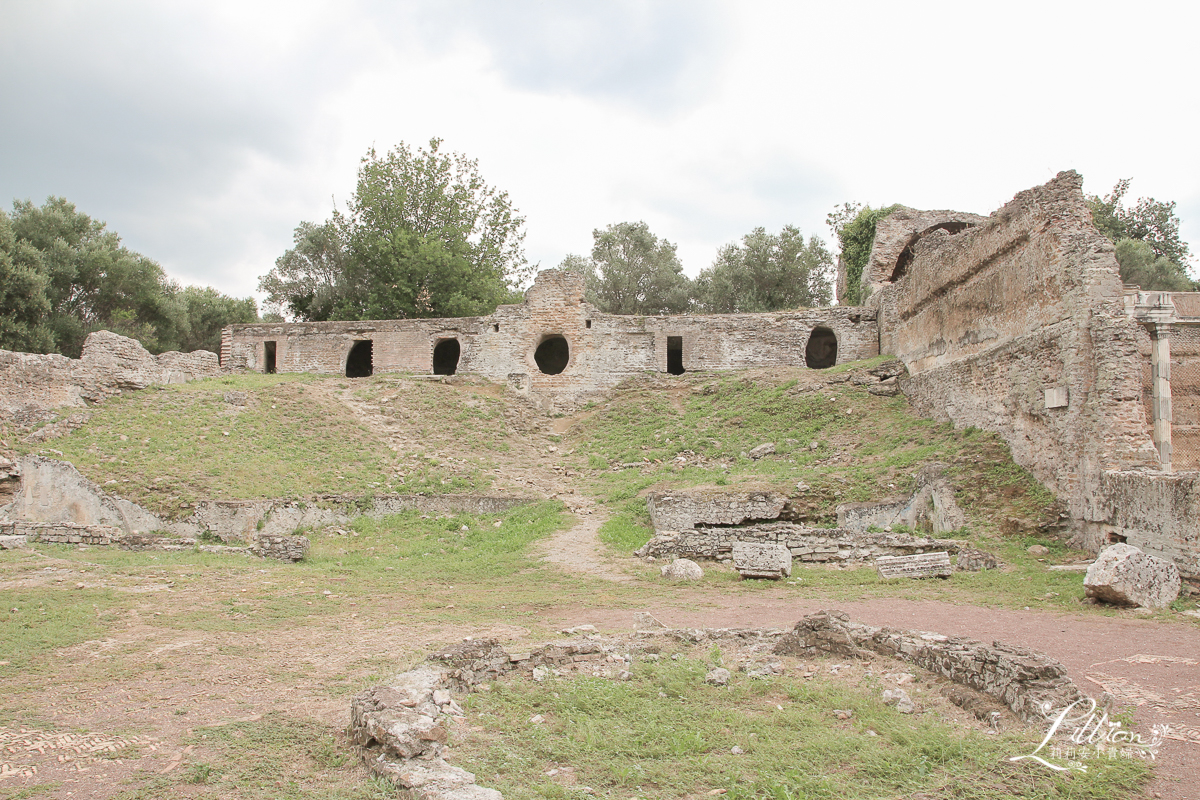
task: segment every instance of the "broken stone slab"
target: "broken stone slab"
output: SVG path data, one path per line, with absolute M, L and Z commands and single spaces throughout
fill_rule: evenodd
M 381 754 L 370 763 L 373 772 L 389 779 L 402 789 L 408 790 L 408 796 L 422 800 L 503 800 L 500 791 L 475 785 L 476 776 L 472 773 L 447 763 L 440 757 L 424 761 L 398 760 L 385 754 Z
M 867 391 L 872 395 L 888 397 L 900 395 L 901 391 L 899 384 L 896 378 L 892 377 L 883 380 L 878 383 L 868 386 Z
M 792 554 L 787 546 L 780 544 L 763 544 L 744 542 L 733 542 L 732 547 L 732 557 L 734 565 L 743 578 L 757 578 L 778 579 L 791 576 Z
M 0 535 L 0 550 L 6 550 L 19 549 L 27 547 L 27 537 L 24 535 Z
M 955 560 L 955 569 L 959 571 L 966 571 L 977 572 L 992 569 L 996 569 L 1000 566 L 1000 562 L 995 555 L 989 552 L 973 548 L 961 548 Z
M 708 672 L 705 677 L 705 682 L 709 684 L 723 686 L 728 684 L 731 678 L 731 672 L 724 668 L 718 667 Z
M 903 556 L 881 556 L 874 561 L 881 579 L 900 578 L 949 577 L 953 572 L 947 551 Z
M 642 630 L 665 629 L 668 627 L 658 620 L 651 614 L 647 612 L 634 612 L 634 630 Z
M 1084 581 L 1086 595 L 1104 602 L 1119 605 L 1158 609 L 1167 607 L 1178 597 L 1181 589 L 1181 578 L 1177 567 L 1170 561 L 1149 555 L 1129 544 L 1119 543 L 1107 547 L 1087 570 Z
M 689 559 L 681 558 L 677 558 L 671 564 L 665 565 L 661 568 L 660 573 L 662 577 L 672 580 L 699 580 L 703 578 L 703 570 L 696 562 Z

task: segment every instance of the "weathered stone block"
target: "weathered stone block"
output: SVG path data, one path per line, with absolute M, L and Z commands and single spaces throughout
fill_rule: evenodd
M 1172 562 L 1146 554 L 1132 545 L 1122 543 L 1112 545 L 1103 551 L 1088 569 L 1083 582 L 1087 596 L 1118 605 L 1131 605 L 1154 609 L 1166 608 L 1178 597 L 1181 587 L 1180 573 Z
M 736 541 L 732 546 L 732 554 L 734 565 L 738 570 L 742 577 L 777 579 L 790 576 L 792 565 L 792 555 L 786 546 L 779 544 L 756 544 Z
M 665 565 L 661 568 L 660 573 L 662 577 L 673 580 L 700 580 L 703 576 L 703 570 L 697 563 L 689 559 L 681 558 L 677 558 L 671 564 Z
M 948 577 L 953 572 L 947 552 L 937 552 L 904 556 L 884 556 L 876 559 L 875 564 L 880 577 L 886 579 L 901 578 Z

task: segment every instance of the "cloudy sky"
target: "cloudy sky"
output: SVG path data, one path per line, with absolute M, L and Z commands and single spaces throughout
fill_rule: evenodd
M 526 255 L 546 268 L 591 249 L 591 229 L 624 220 L 646 220 L 655 233 L 676 243 L 689 275 L 710 264 L 717 247 L 761 225 L 773 230 L 789 223 L 828 238 L 824 215 L 844 201 L 990 212 L 1019 192 L 1072 168 L 1084 174 L 1086 191 L 1104 194 L 1118 178 L 1133 177 L 1131 195 L 1178 201 L 1185 238 L 1200 252 L 1200 59 L 1195 55 L 1200 3 L 1171 2 L 812 2 L 444 0 L 427 2 L 316 1 L 86 2 L 0 0 L 0 203 L 62 195 L 121 235 L 128 246 L 157 260 L 177 279 L 245 297 L 289 245 L 297 222 L 323 220 L 352 194 L 359 160 L 367 150 L 443 138 L 443 147 L 475 157 L 486 181 L 508 192 L 527 220 Z

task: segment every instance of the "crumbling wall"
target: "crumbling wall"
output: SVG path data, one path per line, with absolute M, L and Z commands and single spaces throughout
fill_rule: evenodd
M 927 236 L 947 234 L 954 235 L 987 221 L 987 217 L 950 210 L 937 210 L 925 211 L 902 206 L 877 223 L 873 247 L 867 264 L 863 271 L 862 282 L 872 293 L 884 285 L 893 283 L 904 274 L 913 256 L 913 251 L 918 243 Z M 838 294 L 842 296 L 842 286 Z
M 804 617 L 776 646 L 775 652 L 784 655 L 803 655 L 832 654 L 851 657 L 864 657 L 868 652 L 902 659 L 999 699 L 1025 722 L 1040 722 L 1085 697 L 1069 677 L 1063 665 L 1042 653 L 1018 646 L 995 642 L 990 646 L 975 640 L 923 632 L 874 627 L 851 622 L 844 612 L 824 611 Z
M 362 515 L 377 517 L 413 509 L 434 513 L 496 514 L 527 502 L 521 498 L 444 495 L 384 495 L 366 500 L 357 496 L 323 495 L 302 500 L 290 499 L 249 500 L 204 500 L 197 502 L 188 518 L 167 520 L 135 504 L 107 492 L 81 475 L 72 464 L 36 456 L 24 456 L 14 470 L 21 476 L 21 487 L 10 504 L 0 508 L 0 521 L 93 528 L 111 528 L 125 535 L 165 532 L 174 537 L 216 539 L 226 543 L 253 544 L 263 537 L 286 536 L 301 528 L 343 525 Z
M 135 340 L 106 331 L 96 331 L 85 340 L 80 360 L 54 354 L 32 354 L 0 350 L 0 419 L 9 419 L 20 425 L 31 425 L 49 418 L 57 408 L 78 407 L 101 402 L 124 391 L 142 389 L 152 385 L 179 383 L 220 374 L 221 370 L 216 354 L 206 351 L 187 353 L 169 352 L 153 356 Z
M 1077 520 L 1094 503 L 1104 469 L 1156 468 L 1157 460 L 1141 399 L 1142 358 L 1138 346 L 1139 326 L 1124 314 L 1123 294 L 1112 245 L 1094 229 L 1076 172 L 1064 172 L 1043 186 L 1023 192 L 984 221 L 957 234 L 935 233 L 916 242 L 909 270 L 870 299 L 880 313 L 881 349 L 902 358 L 909 371 L 900 384 L 918 413 L 962 427 L 975 426 L 999 433 L 1011 447 L 1014 459 L 1065 500 Z
M 371 339 L 374 372 L 406 371 L 418 374 L 433 373 L 433 348 L 444 338 L 457 338 L 461 353 L 457 370 L 482 375 L 549 404 L 575 405 L 640 373 L 669 371 L 670 342 L 677 338 L 684 371 L 737 369 L 749 367 L 805 365 L 808 340 L 818 328 L 830 331 L 837 340 L 836 364 L 878 355 L 877 315 L 870 309 L 838 307 L 755 314 L 651 317 L 603 314 L 584 300 L 582 276 L 561 270 L 544 270 L 519 304 L 499 306 L 491 316 L 454 319 L 233 325 L 225 331 L 230 365 L 263 372 L 267 367 L 267 343 L 273 343 L 276 371 L 344 374 L 348 354 L 356 341 Z M 551 374 L 540 369 L 535 357 L 538 346 L 553 336 L 564 339 L 569 355 L 563 371 Z

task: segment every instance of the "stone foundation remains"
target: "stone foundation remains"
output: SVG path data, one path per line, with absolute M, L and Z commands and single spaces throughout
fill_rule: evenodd
M 655 536 L 634 554 L 639 557 L 731 560 L 736 543 L 785 546 L 795 561 L 811 563 L 867 563 L 881 556 L 899 556 L 941 551 L 954 554 L 966 546 L 966 541 L 918 536 L 892 531 L 890 525 L 916 526 L 929 521 L 939 533 L 938 525 L 953 525 L 952 530 L 959 530 L 965 521 L 942 471 L 944 465 L 932 464 L 918 472 L 918 489 L 912 498 L 872 503 L 845 504 L 839 507 L 837 528 L 811 527 L 796 521 L 789 498 L 781 494 L 764 492 L 736 493 L 705 491 L 650 493 L 646 499 Z M 974 567 L 976 561 L 963 562 Z
M 476 775 L 449 764 L 442 758 L 453 727 L 464 715 L 458 700 L 478 687 L 517 674 L 534 681 L 579 675 L 620 680 L 630 679 L 634 661 L 659 659 L 665 643 L 693 645 L 720 643 L 726 658 L 738 660 L 737 670 L 754 679 L 783 675 L 787 668 L 774 656 L 836 656 L 856 658 L 895 657 L 994 698 L 1027 723 L 1043 723 L 1049 710 L 1062 708 L 1084 697 L 1059 663 L 1038 652 L 997 642 L 991 645 L 924 632 L 875 628 L 850 622 L 847 614 L 826 610 L 802 619 L 791 632 L 766 629 L 669 629 L 661 626 L 637 629 L 631 637 L 602 636 L 590 625 L 562 632 L 573 638 L 545 644 L 524 652 L 510 652 L 495 639 L 470 639 L 430 655 L 425 662 L 357 695 L 351 702 L 348 735 L 371 770 L 424 800 L 462 800 L 467 797 L 500 800 L 499 792 L 477 786 Z M 726 683 L 732 675 L 725 669 L 719 679 L 712 673 L 705 679 Z M 952 702 L 969 706 L 950 692 Z
M 1027 723 L 1043 722 L 1050 711 L 1062 709 L 1085 696 L 1067 675 L 1065 667 L 1041 653 L 1022 647 L 995 642 L 990 646 L 974 640 L 931 633 L 880 628 L 850 622 L 847 613 L 835 611 L 822 611 L 804 618 L 775 648 L 776 653 L 791 655 L 813 655 L 825 653 L 860 658 L 872 653 L 905 660 L 998 699 Z
M 299 544 L 293 541 L 296 530 L 346 524 L 362 515 L 377 517 L 415 509 L 433 513 L 496 514 L 529 501 L 506 497 L 391 495 L 369 498 L 341 496 L 317 496 L 305 501 L 286 499 L 251 501 L 198 501 L 188 517 L 178 520 L 165 519 L 133 503 L 115 496 L 83 477 L 71 464 L 37 456 L 25 456 L 16 464 L 21 476 L 21 489 L 12 502 L 0 508 L 0 525 L 16 525 L 41 531 L 31 541 L 108 544 L 135 549 L 138 542 L 154 542 L 158 549 L 170 549 L 176 544 L 190 548 L 198 542 L 220 542 L 258 554 L 291 558 Z M 60 529 L 67 538 L 57 538 Z

